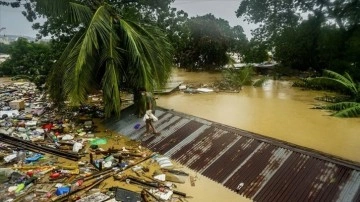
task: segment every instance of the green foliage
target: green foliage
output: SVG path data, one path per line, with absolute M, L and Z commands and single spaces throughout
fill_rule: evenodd
M 119 91 L 121 87 L 137 88 L 144 87 L 151 92 L 156 87 L 164 85 L 169 77 L 171 70 L 171 45 L 167 42 L 165 34 L 151 24 L 136 22 L 132 20 L 127 20 L 117 13 L 117 8 L 118 4 L 110 5 L 103 2 L 90 3 L 91 6 L 70 1 L 60 1 L 64 4 L 68 3 L 71 5 L 54 6 L 52 1 L 47 0 L 42 4 L 37 4 L 37 10 L 45 11 L 42 13 L 50 16 L 54 13 L 63 13 L 65 19 L 69 16 L 74 23 L 80 25 L 78 32 L 72 37 L 62 54 L 55 64 L 48 81 L 49 92 L 53 101 L 60 105 L 65 100 L 70 100 L 72 106 L 86 103 L 87 99 L 87 95 L 95 90 L 102 90 L 106 118 L 107 117 L 120 114 L 120 95 Z
M 309 78 L 309 82 L 315 85 L 327 87 L 329 87 L 332 89 L 336 89 L 342 93 L 343 93 L 350 96 L 353 100 L 358 101 L 360 101 L 356 99 L 360 98 L 360 87 L 358 83 L 354 82 L 350 75 L 346 72 L 344 75 L 334 72 L 330 70 L 324 70 L 323 76 L 310 79 Z
M 0 43 L 0 53 L 4 53 L 5 54 L 9 53 L 9 51 L 10 45 L 4 44 L 5 43 Z
M 197 69 L 214 70 L 228 63 L 229 62 L 227 54 L 228 51 L 240 51 L 247 42 L 246 38 L 241 27 L 231 28 L 228 22 L 220 18 L 216 18 L 210 14 L 206 14 L 208 15 L 194 17 L 190 19 L 186 24 L 189 30 L 190 35 L 185 48 L 181 52 L 181 56 L 179 59 L 180 66 L 188 68 L 193 70 Z
M 252 78 L 254 74 L 254 71 L 252 66 L 247 66 L 240 69 L 229 68 L 225 69 L 222 71 L 225 84 L 230 87 L 240 89 L 242 86 L 247 85 L 252 85 Z
M 247 39 L 243 29 L 240 25 L 238 25 L 231 28 L 230 39 L 229 51 L 232 52 L 236 53 L 243 54 L 249 44 L 248 39 Z
M 0 71 L 5 75 L 12 76 L 19 75 L 23 75 L 25 79 L 26 77 L 37 84 L 38 87 L 45 83 L 45 77 L 48 73 L 53 63 L 53 58 L 52 51 L 51 47 L 49 43 L 40 43 L 30 42 L 24 38 L 19 38 L 18 40 L 12 43 L 8 47 L 8 54 L 10 54 L 10 58 L 0 65 Z
M 360 74 L 357 70 L 359 66 L 359 60 L 360 22 L 359 14 L 360 12 L 360 1 L 354 0 L 347 1 L 339 0 L 332 1 L 314 0 L 293 0 L 295 1 L 281 0 L 268 1 L 266 0 L 242 0 L 237 11 L 237 17 L 243 17 L 249 22 L 259 24 L 259 27 L 253 31 L 253 40 L 257 42 L 257 47 L 266 47 L 270 50 L 275 50 L 275 60 L 291 68 L 301 70 L 308 70 L 310 69 L 320 71 L 324 69 L 328 69 L 340 72 L 347 71 L 356 79 L 360 79 Z M 256 58 L 247 55 L 247 61 L 256 62 Z
M 360 87 L 359 83 L 354 82 L 351 76 L 347 73 L 343 75 L 329 70 L 325 70 L 322 77 L 318 77 L 310 79 L 307 79 L 307 81 L 310 85 L 323 86 L 327 88 L 330 87 L 339 91 L 349 96 L 347 102 L 342 102 L 321 107 L 322 109 L 326 109 L 331 110 L 336 112 L 332 116 L 343 117 L 360 117 Z
M 249 63 L 260 63 L 266 61 L 267 61 L 268 57 L 267 52 L 268 47 L 266 44 L 262 43 L 259 42 L 253 39 L 252 39 L 248 45 L 246 47 L 245 45 L 245 50 L 243 51 L 244 57 L 244 62 Z
M 173 56 L 174 58 L 174 63 L 177 64 L 181 63 L 185 58 L 184 49 L 185 51 L 188 44 L 189 44 L 190 38 L 190 32 L 186 24 L 188 20 L 188 14 L 182 10 L 178 11 L 174 8 L 170 8 L 168 14 L 163 14 L 159 16 L 158 23 L 159 27 L 165 30 L 167 36 L 169 40 L 175 51 Z
M 170 4 L 175 0 L 165 0 L 161 1 L 155 0 L 92 1 L 74 0 L 38 0 L 34 1 L 18 0 L 17 7 L 23 5 L 25 9 L 22 14 L 31 22 L 39 17 L 45 17 L 47 21 L 42 24 L 37 23 L 33 24 L 33 28 L 39 31 L 38 38 L 51 35 L 51 47 L 56 51 L 52 53 L 57 59 L 47 83 L 48 89 L 52 99 L 60 107 L 65 100 L 71 100 L 71 105 L 77 105 L 85 102 L 88 93 L 97 90 L 102 90 L 106 116 L 119 115 L 120 111 L 120 102 L 119 89 L 136 89 L 143 87 L 150 91 L 157 87 L 165 84 L 170 74 L 173 51 L 166 38 L 173 40 L 171 44 L 182 44 L 175 40 L 184 36 L 179 30 L 187 16 L 185 12 L 170 8 Z M 162 30 L 155 27 L 159 26 Z
M 341 102 L 336 104 L 328 105 L 321 108 L 334 111 L 337 111 L 331 115 L 333 116 L 346 118 L 359 117 L 360 117 L 360 103 L 356 102 Z
M 228 62 L 227 59 L 226 52 L 228 49 L 227 37 L 223 34 L 220 23 L 221 23 L 220 19 L 216 19 L 213 15 L 209 14 L 204 16 L 192 18 L 189 21 L 187 25 L 190 31 L 190 40 L 188 46 L 188 55 L 186 56 L 187 60 L 183 61 L 183 66 L 187 66 L 193 69 L 201 68 L 210 69 L 224 65 Z
M 308 70 L 311 66 L 311 68 L 316 70 L 320 70 L 321 68 L 320 62 L 318 58 L 318 42 L 317 38 L 319 34 L 319 25 L 322 21 L 317 18 L 310 18 L 309 20 L 302 23 L 294 28 L 286 28 L 282 31 L 278 37 L 273 37 L 277 39 L 275 39 L 276 51 L 274 55 L 277 61 L 282 63 L 285 66 L 287 66 L 293 69 L 304 70 Z

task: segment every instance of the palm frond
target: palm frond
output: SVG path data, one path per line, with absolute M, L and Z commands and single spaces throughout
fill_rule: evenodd
M 153 90 L 156 85 L 164 85 L 169 77 L 171 72 L 171 47 L 165 38 L 165 36 L 158 30 L 149 28 L 145 25 L 141 26 L 134 22 L 121 19 L 120 21 L 120 25 L 124 35 L 125 41 L 124 45 L 126 50 L 128 50 L 128 54 L 130 57 L 131 66 L 133 66 L 135 71 L 132 76 L 135 78 L 134 81 L 143 81 L 143 83 L 133 85 L 138 85 L 138 87 L 144 87 L 148 90 Z
M 143 83 L 138 85 L 138 87 L 142 87 L 149 88 L 151 85 L 151 78 L 152 76 L 150 71 L 145 65 L 149 63 L 146 60 L 146 58 L 142 58 L 142 52 L 143 52 L 142 48 L 141 43 L 138 39 L 143 40 L 140 34 L 136 32 L 136 30 L 126 21 L 122 19 L 121 18 L 120 23 L 121 28 L 123 31 L 125 48 L 128 52 L 130 66 L 139 67 L 140 72 L 139 70 L 137 77 L 142 78 Z M 136 80 L 138 79 L 133 79 Z
M 164 87 L 167 81 L 171 74 L 172 64 L 172 51 L 173 49 L 171 45 L 168 41 L 165 35 L 161 30 L 154 26 L 134 24 L 134 28 L 135 27 L 145 36 L 150 40 L 146 43 L 143 44 L 147 45 L 145 49 L 147 57 L 150 59 L 152 65 L 151 67 L 154 74 L 153 74 L 155 82 L 156 87 L 160 88 Z M 154 51 L 147 51 L 152 50 Z
M 344 106 L 340 106 L 340 108 L 344 108 L 342 110 L 335 112 L 332 116 L 348 118 L 355 117 L 360 117 L 360 103 L 344 103 Z M 338 103 L 335 105 L 340 105 L 343 103 Z M 346 106 L 348 107 L 343 107 Z
M 112 32 L 109 33 L 109 44 L 106 44 L 107 50 L 102 57 L 105 63 L 105 72 L 101 82 L 102 86 L 104 103 L 105 117 L 110 117 L 113 111 L 118 116 L 120 115 L 121 107 L 121 101 L 119 87 L 120 78 L 120 74 L 119 70 L 116 66 L 121 66 L 121 57 L 118 53 L 116 48 L 118 39 L 116 35 Z
M 324 70 L 324 74 L 323 77 L 320 77 L 321 79 L 326 80 L 328 81 L 330 85 L 335 84 L 339 84 L 343 86 L 343 88 L 349 90 L 352 94 L 356 94 L 357 93 L 357 89 L 355 84 L 348 73 L 345 73 L 345 76 L 342 75 L 336 72 L 329 70 Z
M 359 91 L 357 83 L 355 83 L 350 75 L 346 72 L 344 75 L 344 76 L 348 81 L 349 79 L 349 87 L 354 95 L 356 95 L 360 92 Z
M 90 4 L 91 8 L 67 1 L 55 0 L 51 1 L 39 0 L 40 4 L 44 3 L 41 8 L 46 8 L 55 15 L 70 16 L 73 21 L 79 21 L 84 29 L 81 29 L 68 45 L 61 57 L 55 65 L 50 78 L 49 87 L 53 100 L 59 99 L 60 103 L 68 99 L 72 105 L 84 104 L 87 100 L 87 96 L 94 88 L 98 89 L 101 87 L 103 94 L 105 116 L 109 117 L 115 114 L 120 115 L 121 106 L 120 89 L 124 76 L 128 77 L 126 85 L 130 87 L 144 87 L 151 91 L 156 87 L 165 84 L 171 73 L 172 62 L 171 45 L 168 43 L 164 33 L 154 27 L 124 20 L 115 12 L 114 8 L 102 1 L 93 1 Z M 55 4 L 48 4 L 52 2 Z
M 341 103 L 337 103 L 323 106 L 322 108 L 325 109 L 329 110 L 338 111 L 344 110 L 344 109 L 353 107 L 357 105 L 359 105 L 359 103 L 355 102 L 339 102 Z
M 336 72 L 329 70 L 324 70 L 323 72 L 323 76 L 330 78 L 331 78 L 342 81 L 346 83 L 347 82 L 349 82 L 349 80 L 344 76 Z
M 344 75 L 344 77 L 352 83 L 354 83 L 353 79 L 352 78 L 348 73 L 349 72 L 345 72 Z
M 40 10 L 48 16 L 60 16 L 67 15 L 67 17 L 71 22 L 82 23 L 86 23 L 90 21 L 92 14 L 92 12 L 90 8 L 84 5 L 70 1 L 71 0 L 37 0 L 36 3 L 36 9 Z
M 67 61 L 69 56 L 73 55 L 77 46 L 80 42 L 80 41 L 83 37 L 83 33 L 79 32 L 71 39 L 64 51 L 62 53 L 60 57 L 55 63 L 52 67 L 52 71 L 50 73 L 46 83 L 48 90 L 48 92 L 50 96 L 54 102 L 56 106 L 61 106 L 61 105 L 65 99 L 65 95 L 63 89 L 63 81 L 66 70 L 68 66 L 64 62 Z
M 121 107 L 121 103 L 119 87 L 119 79 L 120 77 L 118 69 L 117 69 L 114 61 L 107 61 L 106 66 L 105 73 L 102 81 L 103 97 L 104 103 L 105 117 L 110 117 L 112 112 L 114 112 L 118 116 L 120 115 Z
M 92 12 L 90 8 L 86 6 L 80 4 L 72 3 L 74 2 L 70 3 L 70 7 L 71 21 L 76 22 L 78 22 L 85 23 L 90 21 L 92 17 Z
M 111 25 L 112 21 L 108 12 L 106 6 L 100 6 L 95 13 L 92 18 L 84 34 L 84 36 L 81 42 L 68 57 L 67 64 L 69 68 L 66 72 L 64 82 L 64 90 L 65 94 L 69 96 L 71 103 L 76 104 L 84 103 L 86 100 L 91 80 L 95 62 L 94 57 L 100 49 L 100 44 L 109 44 L 109 35 L 112 31 Z
M 241 83 L 242 81 L 242 85 L 251 85 L 252 83 L 252 76 L 254 72 L 252 67 L 250 66 L 246 66 L 248 67 L 244 67 L 241 71 L 242 77 Z

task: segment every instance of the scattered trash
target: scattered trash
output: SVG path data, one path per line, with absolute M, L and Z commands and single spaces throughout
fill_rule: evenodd
M 138 123 L 134 126 L 134 129 L 139 129 L 141 125 L 142 124 Z
M 95 119 L 103 118 L 102 96 L 92 95 L 89 104 L 74 108 L 69 107 L 62 110 L 57 110 L 53 108 L 45 93 L 41 92 L 31 82 L 19 82 L 5 85 L 0 83 L 0 162 L 2 166 L 0 170 L 0 201 L 76 201 L 80 202 L 117 201 L 141 201 L 142 196 L 152 198 L 152 201 L 165 200 L 171 200 L 173 194 L 177 194 L 185 198 L 186 194 L 173 189 L 172 182 L 183 183 L 183 177 L 187 173 L 171 170 L 173 165 L 170 159 L 154 153 L 138 144 L 126 144 L 129 142 L 119 142 L 119 135 L 112 135 L 112 131 L 105 130 L 105 134 L 98 131 Z M 104 181 L 112 177 L 125 182 L 122 187 L 108 188 Z M 144 125 L 138 122 L 133 129 L 139 129 Z M 139 191 L 129 191 L 140 187 Z M 155 169 L 160 173 L 152 173 Z M 181 201 L 174 198 L 172 201 Z M 150 112 L 147 116 L 153 116 Z
M 164 189 L 149 189 L 148 192 L 154 195 L 156 198 L 161 200 L 165 200 L 165 201 L 170 199 L 173 194 L 173 191 L 172 190 L 163 188 Z
M 182 84 L 180 85 L 179 86 L 179 90 L 184 90 L 188 87 L 186 85 Z
M 66 194 L 70 192 L 70 187 L 61 187 L 57 188 L 56 192 L 55 192 L 57 196 Z
M 239 184 L 236 189 L 237 192 L 241 191 L 240 190 L 244 185 L 244 183 L 243 182 L 239 183 Z
M 80 142 L 75 142 L 73 145 L 72 151 L 76 153 L 77 153 L 83 148 L 83 144 Z
M 97 138 L 93 140 L 89 143 L 92 145 L 102 145 L 107 144 L 107 140 L 104 138 Z
M 172 167 L 173 165 L 170 159 L 168 158 L 170 157 L 158 157 L 160 158 L 156 158 L 156 160 L 162 169 L 163 168 L 168 167 Z
M 85 197 L 78 200 L 75 201 L 77 202 L 94 202 L 105 201 L 111 197 L 107 195 L 99 192 L 98 192 L 96 193 L 95 193 Z M 125 198 L 125 200 L 118 200 L 121 201 L 129 201 L 129 198 Z
M 138 193 L 128 190 L 121 188 L 116 188 L 115 193 L 115 200 L 118 201 L 127 201 L 131 202 L 142 201 L 141 199 L 141 195 Z
M 215 90 L 208 88 L 197 88 L 196 90 L 199 92 L 204 92 L 205 93 L 212 92 Z
M 15 153 L 16 154 L 11 154 L 5 157 L 4 156 L 4 160 L 7 164 L 8 163 L 16 159 L 17 158 L 17 154 Z
M 39 154 L 34 154 L 34 155 L 30 157 L 25 159 L 25 163 L 31 163 L 36 161 L 43 157 L 43 155 Z

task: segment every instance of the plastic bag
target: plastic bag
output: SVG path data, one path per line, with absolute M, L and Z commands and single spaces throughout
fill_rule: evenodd
M 154 121 L 158 121 L 158 119 L 152 112 L 152 110 L 147 110 L 143 118 L 143 121 L 146 122 L 146 120 L 152 119 L 150 120 Z

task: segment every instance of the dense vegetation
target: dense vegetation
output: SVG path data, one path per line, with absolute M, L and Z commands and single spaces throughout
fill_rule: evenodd
M 231 27 L 227 21 L 216 17 L 210 14 L 202 16 L 194 17 L 188 20 L 184 25 L 189 31 L 187 40 L 183 48 L 179 52 L 180 54 L 176 56 L 176 61 L 180 67 L 185 67 L 194 70 L 198 69 L 211 70 L 217 69 L 229 63 L 229 52 L 240 53 L 244 50 L 247 45 L 247 40 L 242 28 L 239 26 Z
M 24 38 L 20 38 L 14 42 L 10 45 L 4 45 L 0 46 L 0 52 L 7 53 L 12 57 L 1 64 L 1 75 L 24 77 L 36 83 L 39 87 L 46 82 L 46 77 L 55 59 L 52 49 L 51 44 L 47 43 L 40 43 L 30 42 Z
M 231 27 L 227 21 L 210 14 L 189 18 L 186 12 L 177 10 L 169 5 L 175 0 L 121 0 L 117 1 L 107 0 L 92 0 L 88 1 L 78 0 L 26 0 L 0 1 L 0 5 L 16 7 L 24 6 L 24 15 L 30 22 L 43 15 L 48 20 L 43 24 L 34 23 L 33 28 L 39 31 L 38 38 L 51 35 L 50 45 L 22 41 L 6 46 L 0 45 L 0 51 L 12 54 L 12 59 L 0 66 L 1 72 L 7 74 L 14 74 L 15 69 L 25 75 L 47 75 L 52 68 L 56 68 L 57 72 L 49 76 L 54 82 L 48 84 L 55 100 L 61 101 L 70 98 L 75 103 L 81 103 L 91 89 L 103 89 L 104 99 L 107 104 L 108 116 L 114 112 L 118 115 L 119 97 L 115 89 L 124 88 L 135 90 L 144 86 L 150 90 L 164 83 L 169 76 L 170 66 L 174 65 L 192 70 L 214 70 L 232 62 L 229 53 L 239 54 L 245 63 L 262 62 L 269 59 L 268 52 L 272 53 L 272 59 L 279 63 L 277 74 L 294 71 L 307 71 L 319 77 L 325 69 L 340 75 L 346 75 L 355 83 L 360 80 L 360 1 L 356 0 L 247 0 L 239 1 L 239 7 L 236 13 L 237 17 L 243 17 L 249 22 L 260 25 L 253 32 L 253 38 L 248 41 L 241 26 Z M 243 85 L 241 81 L 236 81 L 245 71 L 228 70 L 224 73 L 235 82 L 228 85 Z M 24 46 L 28 42 L 29 53 L 21 55 L 25 58 L 16 57 L 16 46 Z M 325 82 L 306 84 L 323 87 Z M 32 61 L 28 54 L 35 55 L 36 60 Z M 55 66 L 50 67 L 49 61 L 56 61 Z M 58 87 L 55 83 L 63 83 L 62 89 Z M 69 76 L 64 72 L 74 72 Z M 90 85 L 91 81 L 95 81 L 95 85 Z M 43 51 L 48 52 L 46 58 Z M 62 68 L 66 66 L 73 69 Z M 325 76 L 329 76 L 327 70 Z
M 44 15 L 49 20 L 40 28 L 45 34 L 45 30 L 52 31 L 65 41 L 57 41 L 56 45 L 60 49 L 61 55 L 54 64 L 48 76 L 47 85 L 51 97 L 56 104 L 61 105 L 63 100 L 69 100 L 72 105 L 78 105 L 87 102 L 87 95 L 95 90 L 102 90 L 105 116 L 119 115 L 121 102 L 119 90 L 124 86 L 135 89 L 144 88 L 150 91 L 165 84 L 171 73 L 172 62 L 171 47 L 162 31 L 146 19 L 147 15 L 141 16 L 144 20 L 139 20 L 134 17 L 125 18 L 126 14 L 121 15 L 121 3 L 115 3 L 111 5 L 105 2 L 95 1 L 40 1 L 26 3 L 28 9 L 26 14 L 29 20 L 33 19 L 38 15 Z M 62 32 L 61 27 L 69 28 Z M 142 7 L 148 7 L 145 3 Z M 55 41 L 60 39 L 56 37 Z
M 327 69 L 342 73 L 347 72 L 352 75 L 354 79 L 360 80 L 360 59 L 359 55 L 360 51 L 360 1 L 356 0 L 274 0 L 270 1 L 264 0 L 242 0 L 237 11 L 237 16 L 242 16 L 248 21 L 259 25 L 258 29 L 254 30 L 249 51 L 246 55 L 248 61 L 256 60 L 256 56 L 260 57 L 261 62 L 263 55 L 258 53 L 263 49 L 274 52 L 274 59 L 283 65 L 294 69 L 305 70 L 315 70 L 320 73 L 322 69 Z
M 351 77 L 348 73 L 340 74 L 330 70 L 324 70 L 323 75 L 320 77 L 308 78 L 304 79 L 297 83 L 297 86 L 314 89 L 330 90 L 339 93 L 335 96 L 329 97 L 327 96 L 316 98 L 322 101 L 331 102 L 331 104 L 316 106 L 315 109 L 324 109 L 333 111 L 332 115 L 339 117 L 360 117 L 360 84 Z

